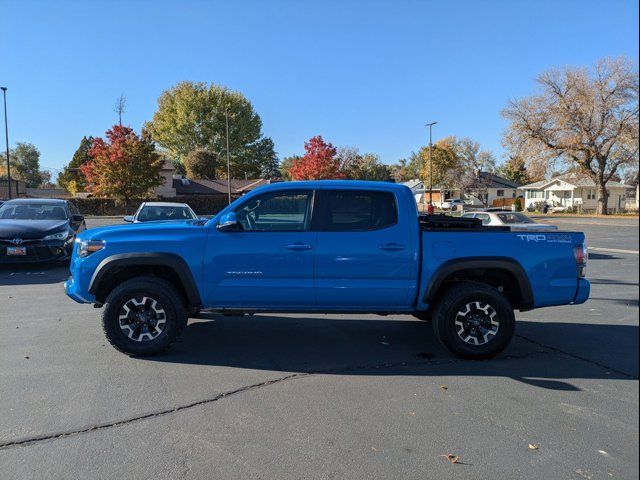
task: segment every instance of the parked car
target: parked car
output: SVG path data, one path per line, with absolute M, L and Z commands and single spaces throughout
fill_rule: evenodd
M 483 226 L 508 226 L 513 231 L 536 231 L 545 232 L 558 230 L 557 226 L 553 225 L 537 223 L 526 215 L 520 212 L 507 211 L 503 210 L 495 211 L 491 209 L 483 211 L 469 212 L 462 215 L 463 218 L 475 218 L 481 220 Z
M 124 216 L 123 221 L 134 223 L 154 221 L 183 220 L 197 219 L 197 216 L 188 204 L 183 203 L 163 202 L 143 202 L 133 216 Z
M 78 233 L 86 229 L 85 220 L 73 203 L 67 200 L 51 199 L 15 199 L 4 202 L 0 208 L 0 264 L 13 263 L 26 263 L 69 260 L 75 239 Z
M 464 200 L 458 199 L 447 199 L 441 202 L 440 203 L 440 209 L 445 210 L 458 211 L 458 210 L 463 208 L 465 204 Z
M 67 295 L 77 302 L 103 307 L 102 322 L 108 341 L 119 351 L 132 355 L 149 355 L 167 350 L 186 326 L 189 312 L 199 309 L 225 313 L 258 312 L 318 312 L 407 313 L 432 322 L 436 337 L 455 354 L 467 358 L 489 358 L 501 352 L 511 340 L 515 326 L 514 311 L 586 302 L 591 287 L 585 276 L 587 259 L 584 233 L 511 232 L 502 227 L 483 227 L 479 220 L 441 215 L 419 215 L 411 191 L 406 186 L 381 182 L 349 181 L 278 182 L 256 189 L 235 201 L 208 222 L 153 222 L 97 228 L 81 233 L 70 268 L 72 275 L 65 284 Z

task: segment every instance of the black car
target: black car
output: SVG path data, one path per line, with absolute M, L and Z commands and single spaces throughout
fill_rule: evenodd
M 7 201 L 0 206 L 0 264 L 17 263 L 29 263 L 53 261 L 64 261 L 70 259 L 76 234 L 86 229 L 85 221 L 75 205 L 70 201 L 58 199 L 16 199 Z

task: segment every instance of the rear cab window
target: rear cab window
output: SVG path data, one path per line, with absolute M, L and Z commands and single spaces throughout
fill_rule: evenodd
M 367 231 L 383 229 L 398 224 L 398 213 L 395 195 L 391 192 L 386 191 L 352 190 L 330 190 L 325 190 L 326 207 L 325 214 L 324 231 Z

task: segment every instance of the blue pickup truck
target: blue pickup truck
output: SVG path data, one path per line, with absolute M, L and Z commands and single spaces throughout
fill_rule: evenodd
M 107 338 L 116 349 L 131 355 L 151 355 L 168 349 L 187 324 L 188 316 L 202 310 L 225 313 L 286 312 L 406 313 L 431 322 L 437 339 L 457 356 L 475 359 L 489 358 L 501 352 L 511 340 L 515 326 L 514 309 L 523 311 L 548 306 L 584 303 L 591 287 L 585 278 L 587 255 L 584 234 L 567 232 L 510 232 L 508 227 L 483 227 L 478 220 L 419 215 L 411 191 L 405 186 L 380 182 L 348 181 L 280 182 L 259 188 L 237 200 L 210 220 L 155 222 L 90 229 L 77 236 L 70 267 L 72 275 L 65 284 L 67 295 L 77 302 L 103 307 L 102 325 Z

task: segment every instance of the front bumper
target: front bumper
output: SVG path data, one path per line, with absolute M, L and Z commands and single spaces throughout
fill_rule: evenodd
M 71 255 L 73 247 L 73 240 L 53 240 L 49 241 L 27 241 L 20 246 L 26 248 L 26 255 L 7 255 L 8 248 L 17 246 L 5 241 L 0 241 L 0 265 L 32 264 L 37 263 L 43 263 L 61 261 L 65 261 L 69 259 Z
M 75 280 L 73 276 L 70 276 L 65 282 L 64 286 L 66 295 L 78 303 L 91 303 L 95 302 L 95 297 L 84 290 L 80 286 Z
M 578 281 L 578 286 L 575 297 L 572 303 L 575 304 L 581 304 L 585 303 L 588 299 L 590 294 L 590 283 L 587 279 L 579 278 Z

